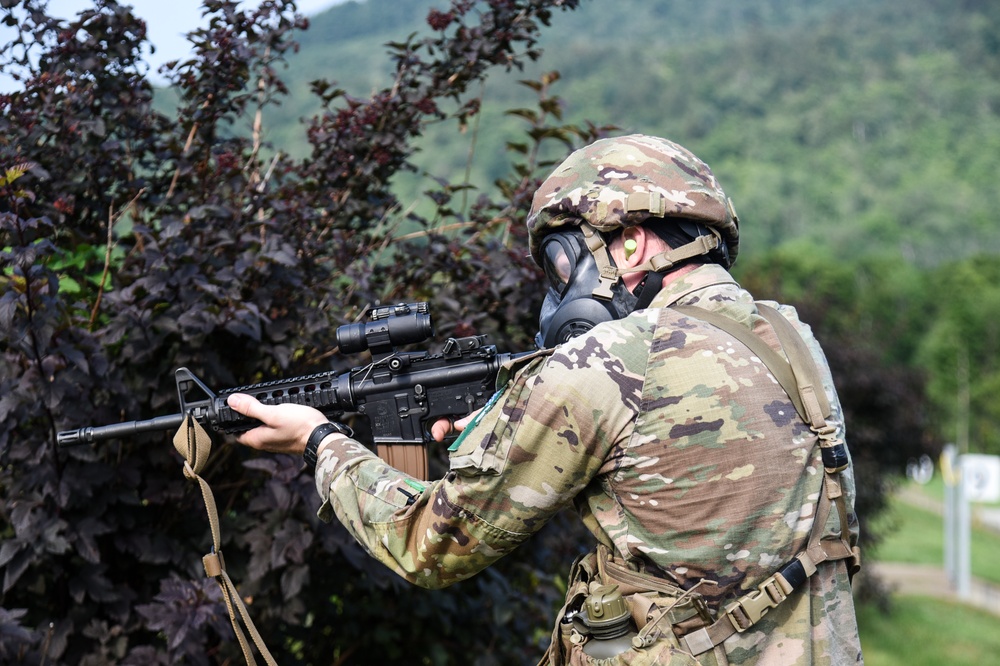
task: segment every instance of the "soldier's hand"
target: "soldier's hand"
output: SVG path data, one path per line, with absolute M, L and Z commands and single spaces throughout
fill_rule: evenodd
M 453 432 L 461 432 L 481 410 L 476 410 L 459 420 L 453 421 L 449 419 L 438 419 L 431 427 L 431 434 L 434 440 L 441 443 L 447 436 Z
M 263 425 L 259 426 L 240 435 L 236 438 L 239 443 L 257 449 L 277 453 L 302 455 L 309 436 L 315 427 L 330 420 L 323 414 L 314 408 L 303 405 L 284 404 L 278 405 L 265 405 L 250 395 L 235 393 L 227 397 L 227 404 L 236 411 L 251 418 L 261 421 Z

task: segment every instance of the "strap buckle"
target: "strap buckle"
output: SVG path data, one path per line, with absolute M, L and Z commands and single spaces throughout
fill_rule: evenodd
M 222 575 L 225 570 L 225 566 L 221 551 L 217 551 L 213 546 L 212 552 L 203 556 L 203 564 L 207 578 L 217 578 Z
M 775 574 L 758 585 L 757 590 L 728 605 L 725 609 L 725 613 L 736 630 L 741 633 L 747 630 L 762 618 L 768 611 L 784 601 L 792 590 L 791 586 L 779 574 Z

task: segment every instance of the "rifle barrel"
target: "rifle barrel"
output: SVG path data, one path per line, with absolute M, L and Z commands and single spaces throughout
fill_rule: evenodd
M 57 433 L 57 443 L 59 447 L 65 447 L 117 438 L 126 438 L 139 433 L 172 430 L 178 429 L 184 421 L 184 416 L 180 414 L 173 414 L 145 420 L 125 422 L 101 426 L 86 427 L 76 430 L 65 431 Z

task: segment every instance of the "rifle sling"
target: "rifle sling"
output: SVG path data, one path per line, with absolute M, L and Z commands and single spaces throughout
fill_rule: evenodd
M 232 625 L 248 666 L 257 666 L 252 651 L 236 614 L 237 610 L 261 655 L 269 666 L 277 666 L 255 626 L 235 585 L 227 574 L 220 547 L 221 541 L 218 514 L 214 495 L 209 485 L 200 475 L 210 455 L 212 443 L 211 435 L 188 413 L 183 423 L 174 436 L 173 441 L 175 448 L 185 460 L 183 471 L 186 478 L 197 482 L 200 487 L 208 516 L 213 542 L 212 551 L 203 557 L 203 564 L 207 575 L 218 582 L 229 613 Z
M 791 323 L 774 308 L 758 301 L 758 310 L 768 321 L 775 331 L 789 362 L 808 414 L 803 418 L 814 427 L 822 427 L 831 413 L 831 408 L 822 384 L 821 375 L 814 359 L 801 335 L 795 330 Z

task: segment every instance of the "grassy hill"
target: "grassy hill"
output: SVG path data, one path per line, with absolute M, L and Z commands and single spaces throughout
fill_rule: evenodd
M 471 183 L 486 188 L 505 168 L 504 144 L 520 130 L 519 120 L 502 115 L 506 108 L 531 103 L 531 94 L 516 83 L 555 69 L 563 75 L 554 92 L 563 99 L 567 120 L 615 124 L 624 131 L 662 134 L 682 142 L 710 163 L 735 201 L 744 224 L 747 251 L 796 240 L 843 260 L 872 254 L 896 256 L 925 267 L 1000 246 L 1000 225 L 994 224 L 1000 198 L 994 185 L 1000 156 L 1000 4 L 982 1 L 918 0 L 900 4 L 889 0 L 766 0 L 683 2 L 668 0 L 584 0 L 576 11 L 557 12 L 543 35 L 544 56 L 523 72 L 497 73 L 482 91 L 484 110 L 475 131 L 460 135 L 452 124 L 428 128 L 422 165 L 434 174 L 454 176 L 469 169 Z M 426 9 L 446 6 L 445 0 L 370 0 L 339 5 L 314 18 L 284 76 L 292 92 L 267 121 L 273 147 L 300 156 L 308 153 L 300 120 L 320 111 L 319 103 L 309 92 L 309 81 L 326 77 L 358 97 L 391 83 L 391 65 L 384 44 L 426 30 Z
M 901 584 L 894 597 L 890 612 L 886 613 L 873 604 L 859 607 L 859 625 L 866 663 L 879 666 L 926 664 L 994 664 L 1000 652 L 1000 637 L 990 627 L 996 627 L 997 616 L 987 610 L 959 603 L 944 585 L 934 590 L 935 598 L 914 596 L 914 591 Z M 924 567 L 943 567 L 943 525 L 940 511 L 944 491 L 941 476 L 937 473 L 933 482 L 925 487 L 908 482 L 894 494 L 889 512 L 879 517 L 877 524 L 863 527 L 862 543 L 865 530 L 879 529 L 888 536 L 875 550 L 865 551 L 866 568 L 874 561 L 910 563 Z M 971 564 L 974 577 L 995 585 L 1000 579 L 1000 563 L 994 555 L 1000 544 L 1000 535 L 973 522 L 971 533 Z M 917 588 L 927 590 L 927 583 L 921 582 Z M 936 505 L 937 511 L 926 510 Z

